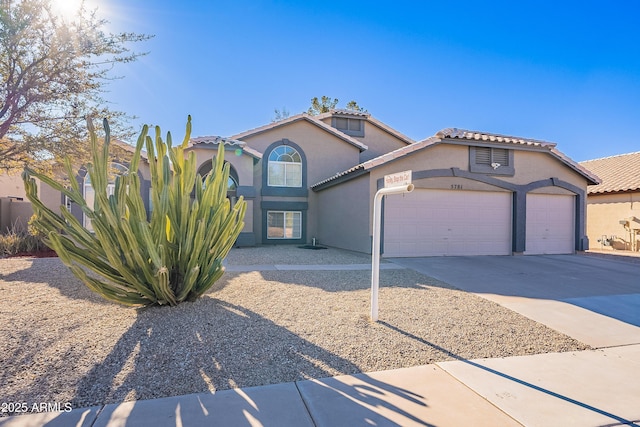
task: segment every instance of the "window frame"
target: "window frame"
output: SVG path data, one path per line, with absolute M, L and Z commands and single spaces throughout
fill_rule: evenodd
M 332 116 L 332 127 L 333 127 L 341 132 L 346 134 L 350 136 L 359 137 L 365 137 L 365 130 L 364 132 L 365 125 L 365 119 L 356 117 L 336 116 Z M 346 127 L 344 128 L 338 126 L 339 121 L 346 120 Z M 352 125 L 355 123 L 358 123 L 358 129 L 352 129 Z
M 492 175 L 499 175 L 512 176 L 515 174 L 514 161 L 514 150 L 502 147 L 480 146 L 469 146 L 469 168 L 470 172 L 480 173 Z M 493 158 L 497 157 L 497 150 L 505 150 L 507 155 L 507 164 L 500 163 L 500 165 L 494 168 L 491 164 L 496 163 Z M 486 150 L 490 150 L 490 162 L 489 164 L 481 163 L 477 163 L 477 155 L 480 150 Z
M 282 144 L 273 148 L 269 154 L 267 161 L 267 187 L 293 188 L 302 188 L 303 184 L 303 158 L 299 151 L 289 145 Z M 272 172 L 272 166 L 277 167 L 282 167 L 282 184 L 273 182 Z M 289 180 L 287 176 L 291 173 L 296 174 L 295 185 L 288 185 Z M 279 159 L 286 155 L 292 158 L 295 154 L 298 158 L 298 161 L 284 161 Z M 281 148 L 282 147 L 288 150 L 293 150 L 293 155 L 288 153 L 278 153 L 277 150 Z M 289 170 L 300 168 L 298 172 L 288 172 Z M 272 158 L 275 153 L 278 160 L 273 160 Z
M 261 185 L 260 196 L 291 197 L 308 197 L 309 190 L 307 186 L 307 160 L 303 149 L 295 143 L 285 138 L 276 141 L 269 145 L 264 151 L 261 161 Z M 302 186 L 298 187 L 270 186 L 268 182 L 268 177 L 269 173 L 268 168 L 269 163 L 268 159 L 273 150 L 283 145 L 289 146 L 297 151 L 300 156 L 301 162 Z
M 280 240 L 291 241 L 289 240 L 297 241 L 302 239 L 303 223 L 303 215 L 302 211 L 273 210 L 267 210 L 266 215 L 267 215 L 266 222 L 266 236 L 267 240 Z M 283 233 L 282 237 L 276 237 L 270 236 L 269 229 L 269 216 L 276 214 L 282 214 L 282 221 L 283 225 L 282 229 Z M 288 214 L 292 216 L 291 222 L 292 224 L 291 233 L 291 237 L 287 237 L 287 218 Z M 297 235 L 295 229 L 293 228 L 296 224 L 295 215 L 299 216 L 298 217 L 298 226 Z

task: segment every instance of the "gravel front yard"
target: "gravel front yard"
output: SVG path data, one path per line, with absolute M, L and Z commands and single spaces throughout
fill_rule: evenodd
M 3 402 L 25 402 L 29 405 L 42 402 L 70 402 L 74 408 L 139 399 L 161 397 L 413 366 L 458 358 L 481 358 L 581 350 L 589 347 L 485 299 L 449 287 L 444 283 L 409 270 L 381 270 L 380 323 L 369 323 L 370 271 L 272 271 L 224 274 L 219 287 L 194 303 L 184 303 L 177 307 L 127 308 L 104 301 L 74 278 L 57 258 L 0 258 L 0 359 L 0 394 Z M 292 247 L 233 249 L 228 259 L 228 265 L 368 263 L 369 256 L 338 250 L 306 250 Z

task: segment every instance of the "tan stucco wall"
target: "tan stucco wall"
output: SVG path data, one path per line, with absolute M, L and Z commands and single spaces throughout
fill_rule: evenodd
M 407 145 L 404 141 L 364 119 L 364 137 L 352 137 L 355 139 L 363 143 L 368 146 L 368 149 L 360 153 L 360 157 L 359 162 L 363 162 L 387 153 Z M 331 127 L 332 121 L 332 117 L 330 116 L 323 119 L 322 121 Z
M 587 181 L 584 177 L 550 154 L 543 152 L 516 150 L 514 154 L 514 165 L 516 173 L 514 177 L 499 177 L 503 180 L 519 184 L 524 184 L 548 178 L 554 177 L 577 186 L 586 190 Z
M 282 127 L 277 128 L 242 139 L 251 147 L 263 153 L 266 148 L 273 143 L 283 139 L 287 139 L 301 147 L 307 159 L 307 174 L 308 184 L 312 185 L 333 175 L 343 171 L 359 163 L 359 149 L 345 141 L 306 121 L 298 121 Z
M 286 139 L 300 147 L 303 151 L 307 162 L 306 174 L 308 187 L 333 175 L 350 168 L 359 163 L 359 149 L 341 139 L 306 121 L 298 121 L 285 126 L 273 129 L 251 136 L 242 139 L 252 148 L 263 153 L 272 144 L 281 140 Z M 318 237 L 318 201 L 315 193 L 310 190 L 307 198 L 271 196 L 261 198 L 263 162 L 269 160 L 266 152 L 265 157 L 253 166 L 253 183 L 258 199 L 266 201 L 307 202 L 308 206 L 306 221 L 306 234 L 308 242 L 313 237 Z M 258 244 L 262 238 L 262 211 L 260 203 L 253 203 L 253 228 Z
M 225 147 L 224 159 L 231 164 L 237 173 L 239 181 L 238 185 L 243 186 L 253 186 L 253 157 L 246 154 L 237 155 L 235 151 L 237 147 Z M 197 170 L 205 164 L 210 164 L 213 158 L 218 152 L 217 146 L 212 146 L 207 145 L 203 146 L 199 146 L 193 150 L 196 155 Z
M 318 217 L 322 219 L 319 223 L 317 236 L 320 244 L 347 249 L 360 252 L 371 253 L 371 230 L 365 212 L 370 211 L 369 198 L 369 177 L 365 175 L 338 186 L 329 188 L 316 194 L 317 200 Z
M 8 174 L 4 173 L 0 175 L 0 197 L 18 197 L 26 199 L 26 193 L 24 188 L 24 184 L 21 177 L 21 173 L 12 174 Z
M 632 246 L 631 241 L 632 237 L 618 221 L 631 217 L 635 217 L 640 219 L 640 192 L 632 192 L 630 193 L 606 194 L 589 195 L 587 198 L 587 234 L 589 238 L 592 249 L 608 249 L 631 250 Z M 612 236 L 617 236 L 613 241 L 613 247 L 603 245 L 598 240 L 602 240 L 602 236 L 609 238 Z M 636 248 L 640 247 L 640 236 L 636 236 Z
M 0 198 L 11 197 L 17 197 L 13 199 L 5 199 L 4 208 L 0 214 L 0 220 L 3 230 L 15 224 L 19 227 L 26 227 L 33 212 L 31 204 L 27 198 L 23 182 L 20 174 L 2 174 L 0 177 Z M 36 179 L 38 196 L 45 206 L 51 209 L 55 212 L 59 212 L 61 201 L 61 193 L 44 184 Z M 22 198 L 23 200 L 15 199 Z
M 364 151 L 360 154 L 360 163 L 387 153 L 407 145 L 406 143 L 371 123 L 365 121 L 365 133 L 363 138 L 358 137 L 354 138 L 368 146 L 368 149 Z

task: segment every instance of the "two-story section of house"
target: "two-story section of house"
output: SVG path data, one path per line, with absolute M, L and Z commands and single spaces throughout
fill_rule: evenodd
M 412 140 L 371 117 L 368 113 L 345 110 L 335 110 L 329 113 L 313 116 L 303 113 L 226 138 L 214 137 L 200 137 L 192 139 L 191 149 L 197 153 L 200 174 L 210 170 L 210 159 L 220 143 L 225 145 L 225 158 L 231 165 L 230 188 L 235 187 L 234 197 L 244 196 L 249 204 L 244 229 L 237 242 L 239 246 L 259 244 L 267 245 L 288 243 L 305 244 L 318 235 L 318 229 L 322 219 L 318 217 L 319 208 L 317 194 L 309 189 L 312 184 L 359 164 L 363 161 L 411 144 Z

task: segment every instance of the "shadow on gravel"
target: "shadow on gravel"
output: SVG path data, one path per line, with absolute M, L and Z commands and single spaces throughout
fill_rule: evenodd
M 349 270 L 303 271 L 265 271 L 259 272 L 265 280 L 276 282 L 316 288 L 329 292 L 334 292 L 366 290 L 371 288 L 371 271 Z M 379 286 L 383 288 L 408 288 L 428 290 L 432 286 L 449 289 L 456 289 L 445 283 L 409 269 L 396 269 L 394 270 L 381 270 Z
M 7 282 L 15 282 L 38 283 L 52 287 L 59 291 L 62 295 L 71 299 L 84 300 L 94 303 L 105 304 L 112 304 L 87 288 L 81 281 L 76 278 L 66 266 L 61 262 L 59 258 L 52 257 L 50 258 L 33 258 L 21 260 L 15 259 L 9 259 L 8 262 L 21 262 L 24 267 L 16 270 L 8 274 L 0 274 L 0 281 Z
M 120 339 L 104 360 L 94 366 L 79 382 L 72 405 L 76 408 L 134 400 L 141 400 L 255 386 L 333 376 L 344 373 L 358 373 L 360 369 L 349 361 L 323 349 L 248 309 L 206 296 L 192 303 L 184 303 L 176 307 L 157 307 L 140 309 L 135 323 Z M 228 410 L 239 411 L 236 415 L 249 420 L 268 421 L 262 419 L 261 408 L 249 399 L 239 407 L 235 405 Z M 354 390 L 349 394 L 367 404 L 384 404 L 390 410 L 402 413 L 401 409 L 384 402 L 373 394 Z M 385 384 L 371 384 L 401 398 L 416 400 L 416 396 L 408 396 L 406 391 Z M 361 425 L 368 419 L 381 419 L 380 415 L 363 407 Z M 144 411 L 137 402 L 127 418 L 132 419 L 141 417 Z M 245 343 L 254 340 L 266 344 L 257 350 L 249 351 Z M 201 407 L 202 412 L 189 417 L 209 417 L 214 422 L 216 415 Z M 195 316 L 197 312 L 209 313 L 207 317 Z M 387 425 L 397 425 L 385 418 Z M 345 390 L 334 390 L 340 394 Z

